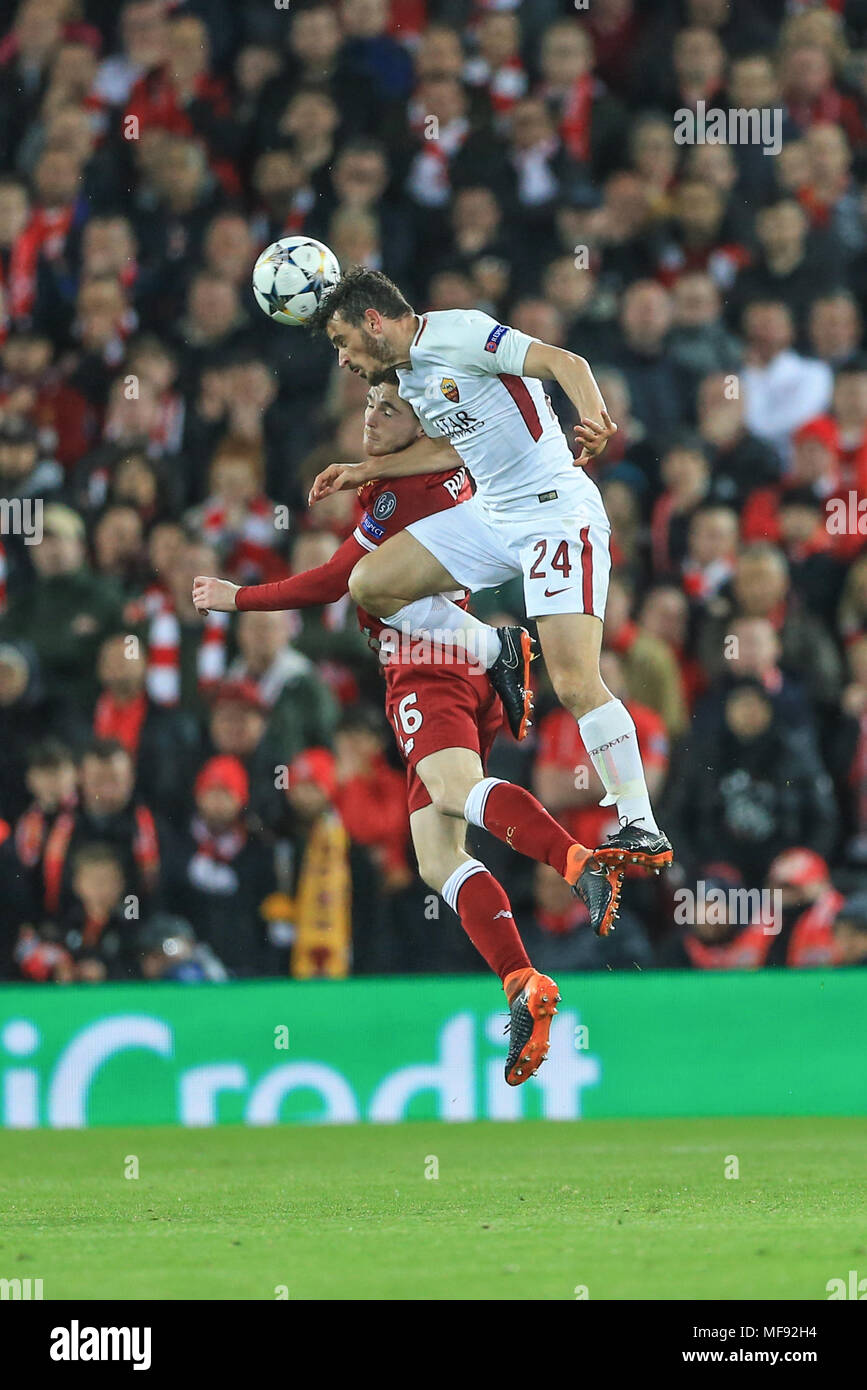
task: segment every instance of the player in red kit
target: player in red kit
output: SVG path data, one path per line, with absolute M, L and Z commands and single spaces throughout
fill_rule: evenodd
M 467 822 L 486 828 L 516 850 L 556 868 L 586 904 L 596 933 L 607 936 L 618 913 L 621 872 L 598 865 L 591 851 L 573 839 L 526 789 L 485 775 L 485 760 L 504 721 L 504 709 L 487 673 L 471 651 L 456 648 L 449 631 L 414 640 L 359 609 L 360 623 L 378 645 L 386 683 L 386 708 L 406 764 L 411 832 L 422 878 L 454 909 L 473 944 L 502 981 L 510 1006 L 511 1036 L 505 1076 L 510 1085 L 520 1084 L 538 1069 L 548 1050 L 550 1024 L 560 994 L 554 981 L 533 969 L 517 931 L 507 894 L 486 868 L 465 850 Z M 471 495 L 465 471 L 453 453 L 449 470 L 370 483 L 359 490 L 362 512 L 354 532 L 325 564 L 278 583 L 240 587 L 223 580 L 201 576 L 194 580 L 193 599 L 198 610 L 284 609 L 331 603 L 347 592 L 349 577 L 359 558 L 416 519 L 454 506 Z M 396 383 L 386 382 L 370 389 L 365 420 L 365 444 L 369 457 L 411 447 L 420 429 L 412 410 L 397 396 Z M 464 605 L 469 597 L 462 592 L 454 597 Z

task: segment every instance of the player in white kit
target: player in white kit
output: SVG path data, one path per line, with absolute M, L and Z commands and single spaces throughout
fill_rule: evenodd
M 474 309 L 416 315 L 398 288 L 379 271 L 349 270 L 309 322 L 326 333 L 338 351 L 340 364 L 374 382 L 389 369 L 397 370 L 400 396 L 412 405 L 428 438 L 399 454 L 359 464 L 327 468 L 314 482 L 310 500 L 378 478 L 431 471 L 444 441 L 449 442 L 470 471 L 478 491 L 470 501 L 412 524 L 355 565 L 349 589 L 356 602 L 398 628 L 463 632 L 480 643 L 479 653 L 494 680 L 497 667 L 516 663 L 516 652 L 503 653 L 494 631 L 443 597 L 444 590 L 490 588 L 522 575 L 527 616 L 535 620 L 544 657 L 557 697 L 576 716 L 585 746 L 606 791 L 603 805 L 616 804 L 621 828 L 596 850 L 596 857 L 610 866 L 627 860 L 655 870 L 671 862 L 673 849 L 653 818 L 633 720 L 600 679 L 599 658 L 610 565 L 610 526 L 598 488 L 580 465 L 598 455 L 615 431 L 587 361 L 575 354 L 538 341 Z M 557 380 L 582 419 L 575 432 L 583 451 L 576 461 L 544 392 L 542 380 Z M 485 781 L 469 794 L 465 814 L 470 823 L 484 825 Z

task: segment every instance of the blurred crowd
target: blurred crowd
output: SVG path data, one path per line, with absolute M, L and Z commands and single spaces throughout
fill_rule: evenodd
M 224 0 L 0 0 L 0 978 L 48 981 L 478 970 L 480 962 L 450 911 L 420 884 L 409 844 L 403 772 L 382 714 L 382 680 L 348 599 L 306 612 L 199 616 L 190 603 L 195 573 L 263 583 L 324 563 L 355 526 L 357 499 L 344 492 L 306 513 L 307 487 L 324 464 L 360 458 L 365 383 L 337 370 L 329 344 L 268 322 L 250 295 L 250 269 L 261 248 L 281 235 L 308 234 L 330 244 L 340 261 L 385 270 L 420 310 L 473 307 L 589 358 L 620 431 L 594 469 L 612 522 L 614 567 L 604 636 L 603 677 L 634 715 L 658 817 L 675 845 L 676 867 L 663 879 L 628 878 L 617 934 L 598 942 L 562 880 L 481 835 L 472 844 L 507 887 L 534 963 L 544 969 L 851 965 L 867 961 L 867 373 L 863 313 L 867 282 L 867 6 L 859 0 L 592 0 L 293 0 L 292 5 Z M 613 826 L 573 719 L 557 706 L 541 672 L 532 740 L 498 740 L 489 771 L 528 785 L 579 839 L 597 844 Z M 781 145 L 677 143 L 676 113 L 698 107 L 774 112 Z M 520 584 L 474 596 L 480 617 L 522 619 Z M 780 909 L 773 932 L 732 907 L 744 890 L 771 891 Z M 730 906 L 680 911 L 700 883 Z M 552 388 L 552 403 L 571 439 L 572 405 Z M 28 528 L 41 502 L 41 541 Z

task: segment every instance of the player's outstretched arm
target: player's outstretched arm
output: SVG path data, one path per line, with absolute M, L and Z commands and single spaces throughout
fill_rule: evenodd
M 617 428 L 608 415 L 603 398 L 587 361 L 576 354 L 549 344 L 534 342 L 529 347 L 524 364 L 523 375 L 544 380 L 556 380 L 579 413 L 582 422 L 573 429 L 576 439 L 582 447 L 582 452 L 575 464 L 582 464 L 600 455 Z
M 335 492 L 352 488 L 357 488 L 375 480 L 449 471 L 460 466 L 460 458 L 447 440 L 421 436 L 399 452 L 366 459 L 356 464 L 330 466 L 317 475 L 310 490 L 308 504 L 312 505 Z
M 349 577 L 355 564 L 368 552 L 350 535 L 326 563 L 283 580 L 261 585 L 238 586 L 227 581 L 203 576 L 196 576 L 193 586 L 193 602 L 198 611 L 204 614 L 210 611 L 276 611 L 322 605 L 335 602 L 348 592 Z

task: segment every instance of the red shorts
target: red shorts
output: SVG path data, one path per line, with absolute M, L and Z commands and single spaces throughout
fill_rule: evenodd
M 395 664 L 386 665 L 386 713 L 395 731 L 399 748 L 407 766 L 407 798 L 410 813 L 431 804 L 431 797 L 415 770 L 416 764 L 430 754 L 453 747 L 472 749 L 478 753 L 484 766 L 495 738 L 504 721 L 503 708 L 485 673 L 461 663 L 447 665 Z

